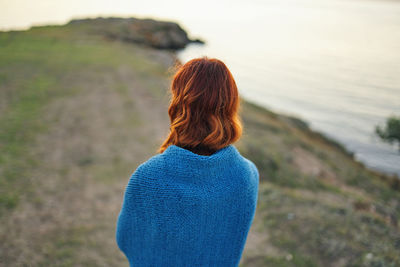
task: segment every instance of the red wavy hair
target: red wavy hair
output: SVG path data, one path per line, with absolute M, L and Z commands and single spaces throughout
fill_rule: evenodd
M 208 154 L 212 153 L 238 140 L 242 134 L 242 123 L 238 114 L 240 106 L 240 101 L 237 87 L 234 79 L 231 73 L 225 64 L 220 60 L 204 56 L 190 60 L 186 64 L 176 66 L 177 70 L 173 76 L 170 89 L 171 97 L 170 105 L 168 111 L 171 123 L 170 128 L 170 132 L 158 151 L 162 153 L 168 146 L 172 144 L 194 151 L 204 151 Z

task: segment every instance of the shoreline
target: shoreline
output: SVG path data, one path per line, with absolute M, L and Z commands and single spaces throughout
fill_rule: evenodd
M 318 135 L 322 136 L 325 140 L 331 144 L 331 145 L 336 146 L 349 156 L 356 162 L 363 166 L 365 168 L 374 173 L 378 175 L 382 175 L 387 176 L 390 178 L 396 178 L 400 180 L 400 175 L 394 172 L 394 173 L 378 168 L 374 168 L 369 166 L 364 162 L 355 158 L 355 152 L 348 149 L 348 147 L 344 144 L 334 138 L 327 135 L 320 130 L 311 128 L 310 126 L 310 122 L 302 118 L 296 116 L 296 114 L 290 115 L 283 112 L 276 112 L 266 107 L 261 104 L 256 103 L 246 98 L 244 98 L 246 101 L 259 106 L 270 112 L 278 114 L 282 116 L 291 118 L 299 122 L 300 125 L 304 125 L 304 129 L 310 132 L 311 135 Z
M 354 153 L 346 148 L 345 145 L 319 131 L 310 128 L 308 122 L 293 115 L 288 115 L 283 113 L 275 112 L 267 108 L 260 104 L 253 102 L 246 98 L 242 97 L 243 101 L 251 105 L 255 106 L 259 109 L 268 114 L 273 114 L 272 116 L 280 117 L 284 120 L 305 132 L 311 137 L 324 140 L 328 144 L 338 149 L 350 159 L 359 166 L 363 168 L 372 174 L 378 176 L 383 180 L 391 184 L 398 184 L 398 182 L 400 187 L 400 177 L 395 173 L 391 174 L 386 172 L 370 168 L 363 162 L 355 159 L 354 157 Z
M 391 173 L 380 169 L 369 167 L 367 164 L 360 160 L 357 160 L 354 155 L 355 153 L 347 148 L 345 144 L 342 143 L 334 138 L 330 137 L 319 130 L 311 128 L 309 122 L 294 115 L 290 115 L 282 112 L 276 112 L 262 105 L 242 96 L 241 97 L 244 101 L 256 106 L 268 113 L 271 113 L 286 119 L 292 121 L 299 127 L 310 134 L 310 136 L 314 136 L 318 138 L 322 138 L 331 145 L 336 147 L 349 157 L 360 166 L 364 168 L 369 171 L 375 175 L 382 177 L 383 180 L 388 180 L 390 184 L 397 183 L 392 181 L 392 179 L 398 179 L 400 182 L 400 176 L 396 173 Z M 179 62 L 180 65 L 184 62 L 178 57 L 178 52 L 173 51 L 174 60 Z
M 133 43 L 147 47 L 152 47 L 157 50 L 170 52 L 173 56 L 173 61 L 182 64 L 182 60 L 178 57 L 178 52 L 185 49 L 187 45 L 193 44 L 205 44 L 205 41 L 199 38 L 190 39 L 184 29 L 178 24 L 174 22 L 156 20 L 150 17 L 137 18 L 135 17 L 120 17 L 98 16 L 94 16 L 88 18 L 84 17 L 80 18 L 75 18 L 70 20 L 64 24 L 34 25 L 26 29 L 13 29 L 4 31 L 0 30 L 0 33 L 14 33 L 46 30 L 50 28 L 56 29 L 59 28 L 61 29 L 65 27 L 91 23 L 92 27 L 91 32 L 97 32 L 98 36 L 106 35 L 108 39 L 122 42 Z M 115 36 L 111 36 L 105 31 L 99 31 L 99 26 L 102 23 L 108 23 L 111 21 L 118 21 L 123 25 L 130 20 L 135 20 L 138 24 L 142 25 L 155 24 L 159 27 L 173 27 L 172 31 L 176 31 L 178 35 L 181 35 L 182 40 L 169 40 L 170 45 L 162 45 L 158 44 L 166 41 L 158 40 L 156 45 L 150 41 L 146 41 L 133 39 L 131 40 L 119 35 L 119 32 Z M 316 136 L 317 135 L 321 136 L 330 144 L 337 147 L 350 157 L 361 166 L 373 173 L 380 176 L 387 176 L 388 179 L 400 179 L 400 175 L 396 173 L 392 173 L 378 168 L 374 168 L 369 166 L 361 160 L 357 160 L 354 156 L 354 152 L 348 149 L 345 144 L 323 133 L 323 131 L 316 129 L 310 129 L 309 122 L 294 115 L 289 115 L 282 112 L 277 112 L 273 111 L 259 103 L 256 103 L 242 96 L 242 99 L 255 105 L 259 106 L 267 111 L 298 122 L 301 127 L 312 135 Z M 151 27 L 147 29 L 149 32 L 153 32 Z M 116 27 L 119 25 L 111 26 L 111 29 Z M 135 35 L 135 32 L 129 33 Z M 168 36 L 164 36 L 163 38 L 168 38 Z M 77 27 L 76 31 L 80 31 Z
M 185 31 L 180 25 L 174 22 L 156 20 L 150 17 L 137 18 L 135 17 L 118 17 L 95 16 L 87 18 L 85 17 L 79 18 L 75 18 L 70 20 L 64 24 L 46 25 L 34 25 L 26 29 L 23 29 L 0 31 L 0 33 L 11 33 L 26 32 L 51 28 L 61 28 L 76 24 L 74 25 L 93 23 L 92 30 L 94 32 L 98 31 L 100 36 L 105 34 L 108 36 L 107 32 L 100 32 L 98 28 L 98 22 L 103 23 L 107 23 L 110 21 L 121 21 L 124 23 L 129 20 L 135 20 L 140 24 L 145 25 L 147 24 L 168 25 L 169 28 L 172 24 L 177 26 L 172 31 L 178 31 L 178 35 L 182 35 L 183 40 L 169 40 L 170 43 L 179 43 L 176 45 L 155 45 L 150 42 L 132 39 L 133 40 L 127 39 L 122 36 L 118 37 L 118 33 L 114 36 L 106 37 L 113 40 L 130 43 L 130 42 L 147 47 L 152 47 L 157 50 L 170 52 L 173 56 L 173 61 L 182 64 L 182 60 L 178 56 L 179 51 L 186 49 L 186 46 L 192 44 L 205 44 L 205 41 L 199 38 L 190 39 Z M 345 144 L 323 133 L 323 131 L 316 129 L 310 129 L 309 122 L 294 115 L 289 115 L 282 112 L 275 112 L 266 107 L 261 104 L 252 101 L 242 96 L 242 99 L 255 105 L 259 106 L 268 112 L 274 113 L 292 120 L 297 121 L 302 128 L 310 133 L 310 135 L 321 136 L 330 144 L 337 147 L 350 157 L 361 166 L 373 173 L 379 176 L 385 176 L 389 179 L 400 179 L 400 175 L 396 173 L 392 173 L 378 168 L 374 168 L 369 166 L 361 160 L 357 160 L 354 156 L 354 152 L 348 149 Z M 151 33 L 154 30 L 150 30 Z M 110 27 L 115 28 L 116 26 Z

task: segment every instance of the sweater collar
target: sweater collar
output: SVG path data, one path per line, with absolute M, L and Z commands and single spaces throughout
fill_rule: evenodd
M 189 161 L 197 164 L 201 164 L 210 165 L 219 163 L 224 162 L 229 162 L 229 158 L 230 159 L 239 153 L 236 147 L 232 144 L 224 147 L 218 150 L 211 155 L 200 155 L 181 147 L 175 145 L 171 145 L 167 147 L 163 154 L 167 156 L 171 156 L 181 161 Z

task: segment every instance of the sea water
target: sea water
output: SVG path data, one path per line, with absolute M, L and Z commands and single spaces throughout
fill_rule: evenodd
M 355 158 L 375 170 L 400 174 L 400 152 L 397 146 L 384 143 L 373 133 L 375 125 L 383 125 L 387 117 L 391 115 L 400 116 L 400 1 L 356 1 L 320 0 L 316 1 L 300 0 L 280 0 L 278 1 L 243 1 L 237 8 L 248 12 L 245 16 L 220 21 L 206 20 L 188 25 L 189 29 L 193 29 L 207 41 L 206 45 L 191 45 L 179 54 L 180 59 L 184 62 L 194 57 L 205 55 L 223 60 L 231 70 L 235 78 L 241 95 L 245 98 L 272 110 L 297 116 L 309 123 L 310 127 L 340 142 L 350 151 L 354 153 Z

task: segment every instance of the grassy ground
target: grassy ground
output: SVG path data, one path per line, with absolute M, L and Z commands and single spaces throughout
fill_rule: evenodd
M 396 266 L 400 264 L 400 237 L 398 221 L 400 208 L 398 185 L 396 181 L 366 170 L 361 164 L 357 163 L 339 146 L 308 130 L 297 120 L 265 111 L 247 102 L 244 107 L 243 118 L 248 132 L 238 145 L 243 154 L 253 160 L 260 169 L 262 182 L 259 193 L 260 198 L 255 222 L 250 237 L 258 238 L 264 236 L 254 248 L 249 242 L 247 253 L 243 260 L 243 266 Z
M 152 156 L 168 132 L 169 127 L 167 114 L 169 77 L 174 58 L 172 53 L 85 35 L 75 29 L 66 27 L 43 27 L 24 32 L 0 33 L 0 241 L 0 266 L 128 266 L 126 259 L 117 248 L 114 237 L 116 220 L 127 181 L 137 165 Z M 245 130 L 242 138 L 236 145 L 241 153 L 257 164 L 261 178 L 258 207 L 240 266 L 398 266 L 400 262 L 400 234 L 398 220 L 400 213 L 400 197 L 398 181 L 366 170 L 338 145 L 309 130 L 304 123 L 296 119 L 273 113 L 242 100 L 241 112 Z

